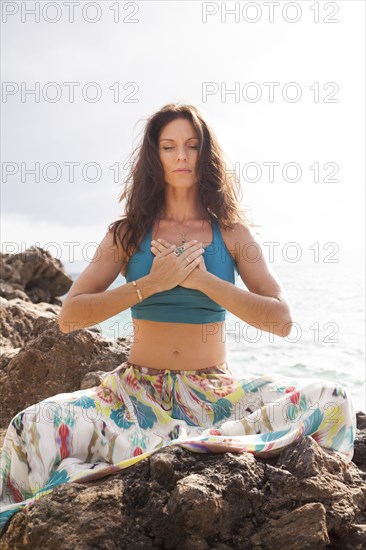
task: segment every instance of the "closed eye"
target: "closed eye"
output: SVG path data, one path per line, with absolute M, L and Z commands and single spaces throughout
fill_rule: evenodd
M 173 147 L 163 147 L 164 150 L 169 150 L 175 148 Z M 198 146 L 190 146 L 190 148 L 197 149 L 198 149 Z

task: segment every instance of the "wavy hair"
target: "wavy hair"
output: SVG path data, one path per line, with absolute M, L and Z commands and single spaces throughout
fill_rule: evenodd
M 240 184 L 234 170 L 226 170 L 227 158 L 220 146 L 213 130 L 196 107 L 192 105 L 173 103 L 164 106 L 147 120 L 142 142 L 130 153 L 131 167 L 125 183 L 125 188 L 119 198 L 119 203 L 126 199 L 125 214 L 108 226 L 108 230 L 113 232 L 113 242 L 115 246 L 118 239 L 129 258 L 139 246 L 141 240 L 165 206 L 165 180 L 163 167 L 159 157 L 159 137 L 162 130 L 169 122 L 179 118 L 188 119 L 195 129 L 199 140 L 197 166 L 199 206 L 209 222 L 215 219 L 222 227 L 232 229 L 235 222 L 242 222 L 246 227 L 258 225 L 251 222 L 246 209 L 242 207 L 239 200 Z M 123 226 L 124 232 L 122 239 L 120 231 Z

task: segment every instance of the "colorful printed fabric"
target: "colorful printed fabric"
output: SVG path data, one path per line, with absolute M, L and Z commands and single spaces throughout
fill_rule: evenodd
M 353 458 L 356 418 L 351 397 L 342 385 L 325 380 L 303 380 L 265 376 L 235 379 L 226 362 L 211 368 L 192 371 L 157 370 L 131 364 L 127 360 L 113 371 L 102 375 L 99 386 L 70 393 L 61 393 L 46 399 L 19 412 L 11 421 L 6 433 L 1 458 L 1 493 L 0 526 L 1 530 L 13 514 L 50 492 L 60 484 L 76 481 L 89 481 L 131 466 L 165 446 L 177 445 L 198 453 L 249 452 L 256 456 L 265 457 L 276 455 L 305 435 L 311 435 L 320 446 L 334 450 L 348 463 Z

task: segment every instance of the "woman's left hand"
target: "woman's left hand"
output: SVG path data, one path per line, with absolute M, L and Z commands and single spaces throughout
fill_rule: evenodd
M 198 282 L 202 276 L 203 272 L 207 272 L 203 256 L 202 254 L 201 260 L 197 267 L 181 282 L 179 286 L 192 289 L 197 289 Z M 159 239 L 154 246 L 151 243 L 151 250 L 154 255 L 172 246 L 172 244 L 163 239 Z

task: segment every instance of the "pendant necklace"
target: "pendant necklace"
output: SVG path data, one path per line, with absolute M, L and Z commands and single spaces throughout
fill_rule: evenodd
M 187 233 L 185 232 L 182 233 L 176 226 L 177 231 L 179 232 L 182 237 L 182 242 L 180 246 L 178 247 L 177 247 L 180 253 L 181 254 L 185 249 L 184 245 L 186 242 L 186 237 Z M 203 229 L 203 225 L 202 223 L 202 227 Z M 176 225 L 175 221 L 174 224 Z M 204 219 L 203 222 L 204 224 Z
M 177 229 L 179 233 L 180 233 L 182 237 L 182 241 L 181 245 L 185 244 L 186 240 L 186 233 L 182 233 Z
M 176 247 L 176 249 L 179 254 L 179 255 L 183 253 L 185 249 L 184 245 L 186 241 L 186 233 L 184 233 L 180 232 L 177 228 L 177 230 L 180 234 L 182 237 L 182 241 L 181 245 Z
M 180 254 L 184 252 L 185 248 L 184 246 L 187 241 L 186 240 L 187 233 L 186 232 L 182 232 L 177 228 L 176 223 L 175 221 L 174 224 L 177 230 L 180 234 L 182 238 L 182 240 L 181 245 L 176 247 L 179 251 Z M 159 227 L 160 218 L 159 216 L 158 225 Z M 203 230 L 203 225 L 205 221 L 204 219 L 203 221 L 202 228 Z

